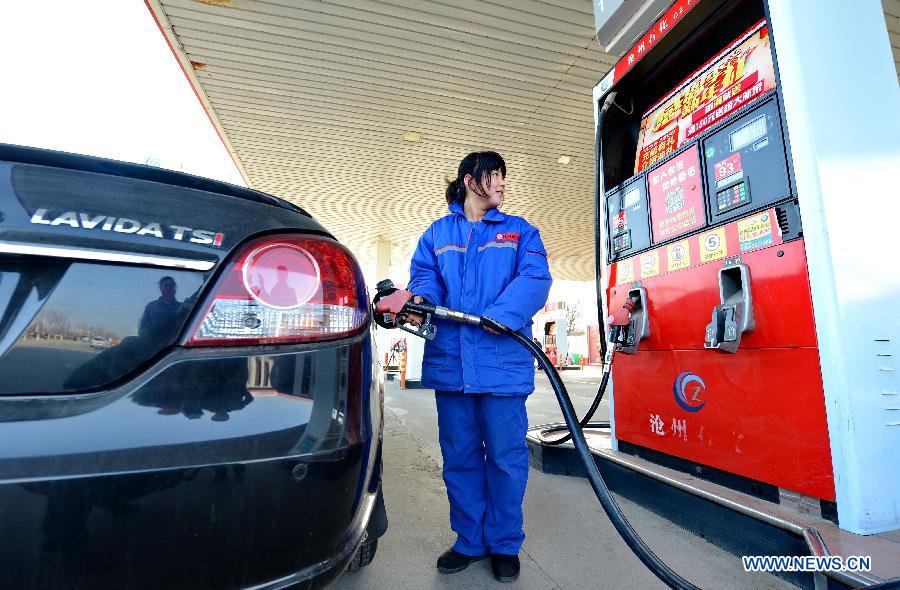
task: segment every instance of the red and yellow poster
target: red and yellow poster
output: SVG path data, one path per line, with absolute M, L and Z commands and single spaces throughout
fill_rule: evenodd
M 601 354 L 600 341 L 600 333 L 598 324 L 592 324 L 587 326 L 587 332 L 589 343 L 589 363 L 592 365 L 599 365 L 603 363 L 603 355 Z
M 660 166 L 648 172 L 648 189 L 653 240 L 656 243 L 688 232 L 703 226 L 706 221 L 700 169 L 699 151 L 697 146 L 693 146 Z
M 660 275 L 660 262 L 659 257 L 660 255 L 658 250 L 653 250 L 640 256 L 639 261 L 641 278 L 644 279 Z
M 668 272 L 672 272 L 691 267 L 691 261 L 689 240 L 682 240 L 667 246 L 668 258 Z
M 722 119 L 762 96 L 776 86 L 767 25 L 761 21 L 681 84 L 661 101 L 649 109 L 642 117 L 635 166 L 637 173 L 663 158 Z
M 618 285 L 629 284 L 636 280 L 636 277 L 633 266 L 635 259 L 631 258 L 617 263 L 617 279 L 616 284 Z

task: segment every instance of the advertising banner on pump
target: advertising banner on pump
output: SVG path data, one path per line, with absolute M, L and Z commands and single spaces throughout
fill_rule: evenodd
M 706 222 L 700 167 L 699 150 L 695 145 L 649 172 L 647 176 L 653 241 L 657 243 L 702 227 Z
M 761 21 L 706 64 L 643 115 L 640 128 L 635 169 L 637 173 L 665 157 L 719 121 L 759 98 L 776 86 L 767 25 Z

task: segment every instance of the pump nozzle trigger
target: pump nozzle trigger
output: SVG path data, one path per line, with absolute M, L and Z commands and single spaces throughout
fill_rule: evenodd
M 409 324 L 398 324 L 399 328 L 410 333 L 428 340 L 433 340 L 436 335 L 436 328 L 433 323 L 432 324 L 430 314 L 426 319 L 415 328 L 411 328 Z
M 399 328 L 420 337 L 431 340 L 436 336 L 436 328 L 432 321 L 432 313 L 413 301 L 414 294 L 406 290 L 395 289 L 390 281 L 382 281 L 379 285 L 379 292 L 374 302 L 375 306 L 375 319 L 378 324 L 386 328 Z M 406 324 L 412 314 L 419 324 L 414 328 Z

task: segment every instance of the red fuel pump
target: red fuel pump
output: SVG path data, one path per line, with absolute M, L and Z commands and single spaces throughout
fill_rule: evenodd
M 894 24 L 891 5 L 783 0 L 612 0 L 594 3 L 598 39 L 609 53 L 630 47 L 594 89 L 597 166 L 597 296 L 607 326 L 604 375 L 589 412 L 579 421 L 594 454 L 623 492 L 705 538 L 717 539 L 738 554 L 881 556 L 864 568 L 817 566 L 816 574 L 791 578 L 804 587 L 897 587 L 896 535 L 900 527 L 900 382 L 895 361 L 900 331 L 900 285 L 895 268 L 897 206 L 895 177 L 900 165 L 900 90 L 886 33 Z M 565 448 L 572 419 L 566 423 L 533 426 L 528 437 L 534 466 L 548 473 L 579 474 Z M 608 385 L 610 423 L 590 422 Z
M 600 86 L 603 93 L 599 127 L 601 196 L 606 282 L 603 295 L 607 309 L 618 309 L 630 298 L 635 307 L 623 355 L 614 369 L 614 434 L 619 451 L 687 469 L 770 500 L 778 499 L 780 487 L 818 499 L 824 517 L 836 518 L 835 489 L 804 236 L 770 28 L 762 1 L 680 0 L 673 5 L 624 57 Z

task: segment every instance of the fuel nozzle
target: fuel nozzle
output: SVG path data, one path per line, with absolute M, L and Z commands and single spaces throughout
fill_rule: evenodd
M 641 305 L 641 300 L 639 296 L 632 294 L 623 302 L 623 308 L 628 312 L 629 316 L 629 321 L 632 317 L 636 310 L 640 309 Z
M 646 310 L 646 288 L 639 286 L 630 290 L 621 308 L 613 312 L 609 319 L 609 340 L 607 348 L 607 356 L 610 349 L 627 354 L 636 354 L 641 340 L 649 337 L 649 322 Z
M 415 302 L 413 293 L 406 290 L 397 289 L 389 278 L 379 282 L 376 287 L 377 293 L 373 300 L 374 314 L 374 319 L 377 325 L 389 329 L 398 328 L 429 340 L 433 339 L 436 335 L 437 330 L 431 319 L 436 308 L 421 298 L 419 303 Z M 410 320 L 415 320 L 414 328 L 410 326 Z
M 635 308 L 635 302 L 629 297 L 625 301 L 622 307 L 613 311 L 608 318 L 608 325 L 606 349 L 606 353 L 604 359 L 604 369 L 607 370 L 611 367 L 614 352 L 620 350 L 626 339 L 626 335 L 628 331 L 630 323 L 631 315 Z
M 492 319 L 432 304 L 421 297 L 417 297 L 409 291 L 395 288 L 392 282 L 386 279 L 377 284 L 377 293 L 373 301 L 375 312 L 375 320 L 378 325 L 388 329 L 399 328 L 424 338 L 431 340 L 436 336 L 437 329 L 432 321 L 433 317 L 456 322 L 474 325 L 483 325 L 498 332 L 508 332 L 509 328 Z M 411 329 L 406 324 L 414 319 L 418 329 Z

